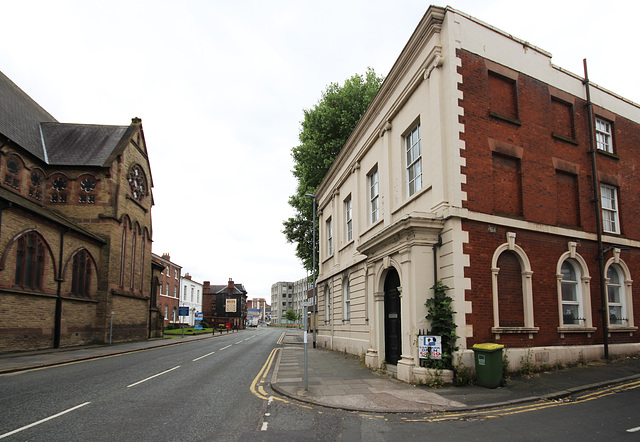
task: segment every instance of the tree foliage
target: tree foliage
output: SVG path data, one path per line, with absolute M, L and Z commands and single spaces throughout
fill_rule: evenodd
M 297 321 L 300 317 L 294 310 L 290 309 L 285 312 L 285 317 L 288 321 L 293 322 Z
M 294 216 L 284 221 L 284 233 L 288 242 L 296 244 L 296 253 L 307 270 L 313 271 L 313 237 L 312 220 L 313 200 L 304 195 L 314 194 L 331 165 L 349 137 L 382 83 L 383 78 L 376 75 L 373 69 L 369 68 L 364 76 L 357 74 L 345 81 L 343 85 L 331 83 L 322 94 L 320 101 L 310 109 L 305 109 L 299 139 L 301 144 L 292 149 L 294 164 L 293 173 L 298 182 L 296 193 L 289 198 L 289 203 L 295 210 Z M 316 247 L 318 244 L 318 228 L 316 224 Z

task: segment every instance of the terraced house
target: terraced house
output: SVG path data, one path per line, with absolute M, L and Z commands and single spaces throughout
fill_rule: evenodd
M 3 74 L 0 72 L 0 312 L 0 352 L 142 339 L 161 333 L 162 318 L 156 304 L 158 268 L 152 276 L 151 253 L 152 232 L 151 209 L 153 202 L 151 173 L 141 120 L 135 117 L 129 126 L 60 123 Z M 156 282 L 152 291 L 152 279 L 155 275 Z
M 398 378 L 410 382 L 427 376 L 418 359 L 417 334 L 429 327 L 425 303 L 436 280 L 445 283 L 453 299 L 460 357 L 472 366 L 470 347 L 476 343 L 495 342 L 505 345 L 515 369 L 525 354 L 535 363 L 565 362 L 639 350 L 640 335 L 634 320 L 640 313 L 634 280 L 640 279 L 640 172 L 640 106 L 583 78 L 552 64 L 552 54 L 454 9 L 430 6 L 317 191 L 320 233 L 319 312 L 318 345 L 366 356 L 368 366 L 395 366 Z

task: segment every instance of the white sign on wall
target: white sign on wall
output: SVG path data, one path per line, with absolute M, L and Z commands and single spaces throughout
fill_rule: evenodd
M 441 336 L 419 336 L 419 359 L 442 359 L 442 355 Z

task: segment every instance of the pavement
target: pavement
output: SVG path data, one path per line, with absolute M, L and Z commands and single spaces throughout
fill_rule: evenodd
M 532 377 L 511 377 L 504 386 L 492 389 L 475 385 L 459 387 L 449 386 L 433 389 L 426 386 L 412 385 L 396 380 L 389 373 L 377 371 L 365 367 L 359 357 L 335 351 L 312 347 L 311 341 L 307 345 L 307 375 L 305 380 L 303 330 L 286 329 L 277 361 L 271 379 L 271 388 L 277 393 L 295 400 L 322 406 L 353 411 L 387 413 L 420 413 L 440 411 L 465 411 L 505 405 L 543 400 L 559 400 L 581 392 L 640 379 L 640 357 L 627 357 L 608 362 L 600 361 L 581 366 L 538 374 Z M 214 339 L 221 335 L 208 335 L 178 337 L 109 345 L 4 354 L 0 355 L 0 375 L 15 372 L 148 349 L 160 346 L 175 345 L 201 339 Z

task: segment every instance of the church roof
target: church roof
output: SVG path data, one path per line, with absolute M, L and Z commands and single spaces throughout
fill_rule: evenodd
M 60 123 L 0 71 L 0 133 L 47 164 L 65 166 L 107 166 L 117 155 L 131 135 L 132 126 L 118 126 Z

